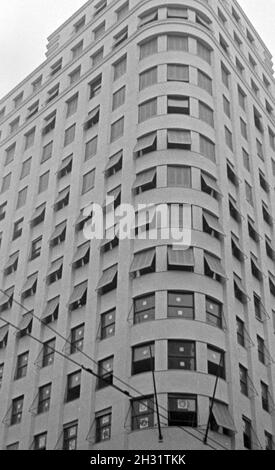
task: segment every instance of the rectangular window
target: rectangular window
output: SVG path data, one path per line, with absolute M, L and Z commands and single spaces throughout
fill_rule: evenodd
M 240 122 L 241 134 L 244 138 L 245 139 L 247 140 L 248 136 L 247 131 L 247 126 L 246 122 L 242 119 L 240 119 Z
M 139 75 L 139 89 L 142 90 L 157 83 L 158 79 L 158 69 L 157 67 L 153 67 L 149 69 L 148 69 Z
M 77 448 L 77 438 L 78 424 L 79 423 L 76 422 L 65 425 L 63 428 L 63 442 L 62 449 L 65 450 L 76 450 Z
M 49 411 L 50 406 L 51 392 L 51 384 L 49 384 L 39 387 L 38 394 L 38 398 L 37 413 L 40 414 Z
M 246 95 L 240 87 L 238 87 L 238 98 L 240 107 L 245 111 L 246 107 Z
M 105 32 L 105 21 L 103 22 L 95 28 L 93 32 L 94 34 L 94 41 L 97 41 Z
M 140 60 L 146 59 L 145 58 L 157 53 L 158 51 L 158 38 L 156 37 L 151 39 L 150 39 L 140 45 Z
M 230 73 L 222 63 L 221 65 L 221 71 L 222 81 L 225 86 L 229 89 L 229 81 Z
M 236 321 L 237 323 L 237 338 L 238 344 L 244 347 L 246 346 L 245 337 L 245 325 L 243 321 L 239 318 L 237 317 Z
M 33 450 L 46 450 L 47 444 L 47 432 L 46 432 L 38 435 L 34 436 L 33 446 Z
M 264 340 L 259 336 L 257 336 L 257 340 L 258 356 L 259 361 L 263 364 L 265 364 L 266 363 L 265 344 Z
M 189 67 L 188 65 L 174 64 L 168 64 L 167 67 L 167 81 L 176 81 L 189 82 Z
M 102 12 L 107 6 L 107 0 L 101 0 L 101 1 L 97 3 L 94 7 L 95 11 L 94 9 L 94 16 L 96 16 Z
M 224 112 L 229 119 L 231 117 L 230 102 L 224 95 L 223 97 L 223 106 Z
M 44 343 L 42 351 L 42 367 L 46 367 L 53 364 L 54 360 L 54 352 L 55 346 L 55 338 Z
M 13 143 L 7 150 L 6 148 L 5 155 L 5 166 L 6 166 L 13 161 L 15 155 L 16 143 Z
M 49 90 L 47 94 L 48 98 L 47 99 L 47 103 L 48 103 L 55 99 L 59 94 L 59 86 L 61 85 L 57 84 L 54 87 Z
M 25 134 L 25 145 L 24 149 L 25 151 L 29 149 L 29 148 L 33 146 L 35 137 L 35 128 L 29 131 L 29 132 Z
M 123 136 L 124 132 L 124 117 L 123 117 L 111 124 L 111 132 L 110 141 L 113 142 Z
M 154 320 L 155 318 L 155 294 L 150 294 L 145 296 L 139 297 L 134 299 L 134 324 L 136 324 Z
M 167 38 L 167 50 L 170 51 L 181 51 L 188 52 L 189 48 L 188 42 L 188 38 L 187 36 L 179 35 L 168 35 Z
M 83 350 L 84 334 L 84 324 L 82 324 L 78 326 L 71 329 L 70 342 L 70 354 L 73 354 Z
M 115 333 L 115 323 L 116 311 L 117 310 L 113 309 L 107 312 L 106 312 L 101 315 L 101 338 L 102 340 L 110 337 L 114 335 Z
M 140 123 L 151 118 L 152 117 L 157 115 L 157 98 L 156 98 L 149 100 L 139 105 L 139 111 L 138 122 Z
M 208 374 L 218 376 L 223 379 L 225 379 L 225 355 L 223 351 L 217 349 L 210 346 L 207 347 L 208 367 Z
M 9 125 L 10 129 L 10 134 L 14 133 L 19 127 L 19 119 L 21 118 L 17 117 L 16 119 L 12 121 Z
M 22 235 L 23 225 L 24 218 L 21 218 L 14 223 L 13 232 L 13 237 L 12 239 L 14 240 L 18 238 Z
M 198 86 L 209 93 L 211 96 L 212 94 L 212 80 L 210 77 L 200 70 L 198 70 Z
M 89 83 L 89 88 L 90 92 L 89 95 L 89 99 L 91 99 L 98 95 L 101 91 L 102 81 L 102 76 L 101 74 Z
M 111 409 L 108 409 L 101 412 L 96 413 L 95 420 L 95 442 L 97 443 L 107 441 L 111 439 L 111 424 L 112 416 Z
M 66 106 L 67 104 L 66 118 L 67 118 L 71 116 L 77 111 L 78 99 L 78 93 L 76 94 L 68 100 L 67 99 Z
M 41 255 L 42 243 L 42 236 L 39 237 L 33 241 L 32 241 L 31 245 L 30 260 L 34 260 L 35 259 Z
M 107 387 L 113 383 L 113 368 L 114 356 L 109 356 L 111 357 L 102 360 L 98 362 L 98 376 L 97 388 L 100 389 Z
M 136 346 L 132 349 L 132 375 L 145 372 L 154 370 L 155 366 L 154 353 L 154 343 L 147 343 L 147 344 Z
M 113 66 L 114 72 L 114 81 L 118 79 L 123 76 L 126 72 L 127 68 L 127 56 L 124 56 L 116 62 Z
M 168 394 L 168 426 L 197 427 L 197 402 L 196 397 L 187 395 L 180 395 Z
M 214 113 L 212 109 L 207 105 L 204 103 L 200 101 L 199 102 L 199 119 L 205 122 L 211 126 L 212 127 L 214 127 Z
M 90 171 L 83 176 L 82 187 L 82 194 L 84 194 L 94 188 L 95 178 L 95 169 L 94 169 Z
M 21 92 L 13 99 L 14 105 L 14 107 L 15 109 L 19 107 L 23 100 L 23 95 L 24 97 L 23 91 Z
M 29 107 L 28 108 L 28 113 L 26 119 L 29 119 L 35 115 L 39 110 L 39 100 L 38 100 Z
M 245 181 L 245 186 L 246 200 L 253 208 L 254 203 L 253 202 L 253 192 L 252 188 L 249 183 Z
M 74 141 L 75 135 L 76 125 L 74 124 L 65 130 L 64 141 L 64 147 L 70 144 Z
M 95 67 L 101 63 L 104 57 L 104 49 L 102 46 L 100 49 L 91 56 L 92 63 L 92 67 Z
M 250 171 L 250 158 L 248 153 L 247 153 L 245 149 L 242 149 L 243 157 L 243 162 L 244 166 L 249 173 Z
M 267 412 L 271 411 L 270 410 L 269 401 L 269 390 L 267 385 L 263 382 L 261 382 L 261 390 L 262 408 Z
M 176 95 L 168 95 L 167 98 L 167 113 L 170 114 L 181 114 L 190 115 L 190 102 L 189 97 L 187 97 Z
M 26 352 L 21 354 L 17 357 L 17 361 L 15 375 L 14 379 L 17 380 L 22 378 L 26 376 L 27 375 L 27 371 L 28 363 L 29 352 Z
M 72 60 L 73 60 L 80 56 L 83 50 L 83 40 L 82 40 L 71 49 L 72 55 Z
M 62 68 L 62 58 L 59 59 L 59 60 L 54 63 L 51 67 L 51 74 L 50 72 L 51 76 L 52 76 L 59 72 Z
M 208 46 L 201 42 L 202 41 L 197 41 L 197 55 L 202 59 L 211 64 L 211 51 Z
M 215 144 L 203 135 L 200 135 L 200 153 L 204 156 L 215 162 Z
M 194 307 L 194 297 L 192 293 L 178 292 L 168 292 L 168 318 L 175 318 L 194 319 L 195 310 Z
M 81 66 L 78 67 L 69 74 L 70 84 L 71 85 L 72 85 L 78 81 L 81 75 Z
M 240 383 L 240 387 L 241 393 L 246 396 L 250 395 L 249 394 L 248 379 L 248 373 L 247 369 L 240 364 L 239 367 Z
M 190 188 L 192 187 L 191 180 L 191 169 L 190 167 L 178 166 L 170 166 L 170 164 L 167 168 L 167 186 L 170 187 L 181 187 Z
M 80 397 L 81 381 L 81 371 L 77 371 L 77 372 L 72 373 L 67 376 L 67 383 L 66 398 L 66 402 L 69 402 L 79 398 Z
M 207 297 L 206 298 L 206 322 L 210 324 L 217 327 L 222 328 L 223 324 L 222 309 L 222 304 L 214 300 Z
M 147 396 L 149 397 L 144 397 L 140 399 L 134 399 L 131 403 L 132 416 L 131 417 L 131 430 L 139 430 L 146 429 L 154 427 L 154 400 L 153 396 Z
M 49 179 L 50 171 L 48 171 L 41 175 L 39 179 L 38 194 L 39 194 L 47 190 L 49 182 Z
M 27 196 L 27 192 L 28 188 L 26 187 L 21 190 L 20 190 L 18 194 L 17 201 L 16 209 L 18 209 L 24 206 L 26 202 Z
M 1 194 L 2 194 L 7 191 L 10 187 L 11 179 L 11 173 L 9 173 L 3 177 L 2 181 L 1 190 Z
M 232 133 L 225 125 L 225 140 L 226 144 L 230 149 L 231 150 L 233 151 L 233 138 Z
M 168 369 L 196 370 L 196 353 L 195 342 L 181 340 L 181 341 L 168 340 Z
M 121 88 L 113 94 L 112 110 L 114 111 L 125 103 L 126 87 L 124 86 Z
M 98 138 L 97 136 L 95 137 L 86 143 L 85 148 L 85 161 L 86 161 L 96 155 L 97 151 L 97 146 Z
M 10 424 L 13 425 L 18 424 L 21 422 L 22 418 L 22 412 L 23 408 L 24 396 L 20 396 L 20 397 L 13 399 L 12 402 L 11 417 Z
M 84 28 L 86 19 L 85 16 L 81 17 L 74 25 L 74 32 L 77 33 L 79 32 Z
M 127 40 L 128 36 L 128 28 L 127 25 L 124 29 L 114 36 L 113 48 L 115 48 L 119 46 L 125 41 Z
M 250 420 L 243 416 L 242 418 L 243 424 L 243 444 L 245 448 L 251 450 L 252 448 L 252 425 Z
M 129 3 L 128 1 L 122 5 L 116 12 L 117 16 L 117 20 L 118 22 L 122 20 L 127 14 L 129 10 Z
M 51 141 L 43 147 L 42 154 L 41 163 L 43 163 L 52 157 L 53 143 L 53 141 Z

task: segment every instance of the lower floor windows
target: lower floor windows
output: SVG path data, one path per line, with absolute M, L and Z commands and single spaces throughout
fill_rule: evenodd
M 172 394 L 168 394 L 168 426 L 176 426 L 197 427 L 197 400 L 195 396 L 188 395 Z
M 95 440 L 97 443 L 105 441 L 110 440 L 111 436 L 111 420 L 112 416 L 111 409 L 108 409 L 103 411 L 96 414 L 95 421 Z
M 168 369 L 196 370 L 195 346 L 195 342 L 187 341 L 176 341 L 172 340 L 168 342 Z
M 168 318 L 175 318 L 194 319 L 194 296 L 192 293 L 184 292 L 174 292 L 170 291 L 168 294 Z
M 76 450 L 77 448 L 77 436 L 78 426 L 77 422 L 75 422 L 64 426 L 63 431 L 63 444 L 62 449 L 65 450 Z
M 206 317 L 207 323 L 208 323 L 219 328 L 222 328 L 222 305 L 218 302 L 209 298 L 206 298 Z
M 34 436 L 33 449 L 36 450 L 46 450 L 47 440 L 47 433 L 44 433 Z
M 132 419 L 131 426 L 132 430 L 138 430 L 150 428 L 154 427 L 154 401 L 153 396 L 148 396 L 150 397 L 146 397 L 132 401 Z
M 250 420 L 243 416 L 242 421 L 243 419 L 243 444 L 245 448 L 251 450 L 252 448 L 252 425 Z
M 207 356 L 208 374 L 214 375 L 219 377 L 220 378 L 225 379 L 226 374 L 225 373 L 225 355 L 223 351 L 217 349 L 210 346 L 208 346 L 207 349 Z
M 155 294 L 150 294 L 145 296 L 144 296 L 134 299 L 134 324 L 141 323 L 148 321 L 154 320 L 155 318 Z
M 155 366 L 154 353 L 154 343 L 148 343 L 143 345 L 137 346 L 133 348 L 132 365 L 132 375 L 140 373 L 154 370 Z

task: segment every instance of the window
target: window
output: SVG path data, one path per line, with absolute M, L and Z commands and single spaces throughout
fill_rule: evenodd
M 2 181 L 1 190 L 1 194 L 7 191 L 10 187 L 11 177 L 11 173 L 9 173 L 3 177 Z
M 242 42 L 242 41 L 235 31 L 234 30 L 234 34 L 233 35 L 235 44 L 241 49 L 243 43 Z
M 259 361 L 263 364 L 267 363 L 266 362 L 265 346 L 265 342 L 264 341 L 261 337 L 257 335 L 257 341 L 258 357 Z
M 147 343 L 147 344 L 136 346 L 132 349 L 132 375 L 145 372 L 154 370 L 155 366 L 154 351 L 154 343 Z
M 38 193 L 39 194 L 47 190 L 49 182 L 49 179 L 50 171 L 48 171 L 46 172 L 40 176 L 39 180 Z
M 23 408 L 24 396 L 20 396 L 20 397 L 13 399 L 12 402 L 11 414 L 10 425 L 13 425 L 18 424 L 21 422 L 22 418 L 22 412 Z
M 142 90 L 157 83 L 158 79 L 158 69 L 157 67 L 153 67 L 149 69 L 148 69 L 139 75 L 139 89 Z
M 187 97 L 175 95 L 168 95 L 167 98 L 167 113 L 170 114 L 181 114 L 190 115 L 190 107 L 189 98 Z
M 80 78 L 81 74 L 81 66 L 79 66 L 69 74 L 70 84 L 71 85 L 75 84 Z
M 168 426 L 197 427 L 197 401 L 195 396 L 184 395 L 176 394 L 168 394 Z
M 131 430 L 139 430 L 146 429 L 154 427 L 154 400 L 153 396 L 147 396 L 149 397 L 144 397 L 140 399 L 136 399 L 132 400 L 131 405 L 131 409 L 132 413 L 131 418 Z
M 0 207 L 0 221 L 4 219 L 6 214 L 6 210 L 7 202 L 5 202 L 1 204 Z
M 55 99 L 59 94 L 59 85 L 60 87 L 59 83 L 57 84 L 52 88 L 48 91 L 47 95 L 48 97 L 46 102 L 48 103 Z
M 31 219 L 30 224 L 31 222 L 31 227 L 34 227 L 43 222 L 45 218 L 45 214 L 46 210 L 45 203 L 43 203 L 43 204 L 36 208 L 34 213 Z
M 47 442 L 47 434 L 46 432 L 38 435 L 34 436 L 33 446 L 33 450 L 46 450 Z
M 140 17 L 140 21 L 139 26 L 140 27 L 146 26 L 148 24 L 158 20 L 158 10 L 153 10 L 155 11 L 150 11 L 148 14 L 148 12 L 144 14 Z
M 249 204 L 253 207 L 254 203 L 253 202 L 253 191 L 251 186 L 250 185 L 246 180 L 245 183 L 245 187 L 246 199 Z
M 29 352 L 26 352 L 21 354 L 17 357 L 17 361 L 15 375 L 15 380 L 21 379 L 27 375 L 27 371 L 28 363 Z
M 68 375 L 67 380 L 66 400 L 64 401 L 69 402 L 79 398 L 80 396 L 80 392 L 81 384 L 80 386 L 81 378 L 81 371 L 78 371 Z
M 112 384 L 113 382 L 113 366 L 114 358 L 115 357 L 111 356 L 110 357 L 102 360 L 98 362 L 98 377 L 97 388 L 100 389 L 104 388 Z
M 121 77 L 126 73 L 127 65 L 127 56 L 124 56 L 118 60 L 113 66 L 114 72 L 114 81 L 119 79 Z
M 101 0 L 101 1 L 97 3 L 94 7 L 95 8 L 94 15 L 95 16 L 96 16 L 102 12 L 107 6 L 107 0 Z
M 100 116 L 100 106 L 97 106 L 97 107 L 88 112 L 88 118 L 85 123 L 84 126 L 84 130 L 86 131 L 92 128 L 98 124 Z
M 0 109 L 0 120 L 2 120 L 5 115 L 5 107 L 4 107 Z
M 23 162 L 22 165 L 20 179 L 22 179 L 27 176 L 29 175 L 31 167 L 31 163 L 32 159 L 30 158 L 29 158 Z
M 6 152 L 5 159 L 5 166 L 6 166 L 13 161 L 15 155 L 16 143 L 13 143 L 7 150 L 6 148 L 5 154 Z
M 92 63 L 92 67 L 95 67 L 101 63 L 104 57 L 104 49 L 102 46 L 100 49 L 91 56 Z
M 24 149 L 25 151 L 31 147 L 33 146 L 35 137 L 35 127 L 25 134 L 25 145 Z
M 77 436 L 78 426 L 77 422 L 76 422 L 65 425 L 63 428 L 63 442 L 62 449 L 65 450 L 76 450 L 77 448 Z
M 63 264 L 63 258 L 61 257 L 51 263 L 48 274 L 46 279 L 48 285 L 52 284 L 55 282 L 56 282 L 62 278 Z
M 207 158 L 215 162 L 215 144 L 210 140 L 204 136 L 200 134 L 200 153 Z
M 19 209 L 25 205 L 27 197 L 27 192 L 28 188 L 26 187 L 21 190 L 20 190 L 18 194 L 17 201 L 16 209 Z
M 211 346 L 207 346 L 207 358 L 208 374 L 214 375 L 219 377 L 223 379 L 225 379 L 225 356 L 224 352 L 215 348 Z
M 167 186 L 170 187 L 179 187 L 190 188 L 192 187 L 191 180 L 191 169 L 190 167 L 178 166 L 172 166 L 168 165 L 167 168 Z
M 247 369 L 240 364 L 239 366 L 240 382 L 240 387 L 241 393 L 248 397 L 249 394 L 248 375 L 248 373 Z
M 73 154 L 72 154 L 67 157 L 66 157 L 62 160 L 59 168 L 57 174 L 58 179 L 60 179 L 71 173 L 72 169 L 73 161 Z
M 140 297 L 134 299 L 134 324 L 137 324 L 145 322 L 154 320 L 155 318 L 155 294 L 148 294 L 148 295 Z
M 116 110 L 118 108 L 123 105 L 125 101 L 126 87 L 124 86 L 121 88 L 113 94 L 112 111 Z
M 21 218 L 15 222 L 14 225 L 13 231 L 13 235 L 12 239 L 14 240 L 18 238 L 22 235 L 23 225 L 24 218 Z
M 127 14 L 129 10 L 129 3 L 128 1 L 122 5 L 116 12 L 117 16 L 117 20 L 118 22 L 122 20 Z
M 111 143 L 123 136 L 124 130 L 124 116 L 113 123 L 111 125 L 111 134 L 110 139 Z
M 19 94 L 13 99 L 14 105 L 14 107 L 15 109 L 19 107 L 23 100 L 23 92 L 23 91 L 19 93 L 21 94 Z
M 229 46 L 225 39 L 221 35 L 220 33 L 219 38 L 219 42 L 221 47 L 226 54 L 229 54 Z
M 157 98 L 153 98 L 153 99 L 147 101 L 139 105 L 139 110 L 138 122 L 140 123 L 151 118 L 152 117 L 157 115 Z
M 74 141 L 75 135 L 76 125 L 74 124 L 65 130 L 64 141 L 64 147 L 70 144 Z
M 250 171 L 250 159 L 249 155 L 246 151 L 245 149 L 242 149 L 243 158 L 243 162 L 244 166 L 249 173 Z
M 100 93 L 102 84 L 102 75 L 100 74 L 99 76 L 95 78 L 92 82 L 89 83 L 89 91 L 90 89 L 89 95 L 89 99 L 91 99 L 98 95 Z
M 42 367 L 46 367 L 53 364 L 54 360 L 54 356 L 55 350 L 54 352 L 55 346 L 55 338 L 48 341 L 43 344 L 42 355 Z
M 196 370 L 196 353 L 195 342 L 185 341 L 180 341 L 168 340 L 168 369 Z
M 273 219 L 271 215 L 270 214 L 268 206 L 263 202 L 262 203 L 262 209 L 263 219 L 269 226 L 273 226 Z
M 253 92 L 257 97 L 259 93 L 259 89 L 255 82 L 251 79 L 251 87 Z
M 269 142 L 272 149 L 275 150 L 275 134 L 270 128 L 268 129 L 269 133 Z
M 115 325 L 116 311 L 117 310 L 113 309 L 109 311 L 102 314 L 101 315 L 101 338 L 102 340 L 110 337 L 114 335 L 115 333 Z
M 9 125 L 10 129 L 10 134 L 14 133 L 19 127 L 19 119 L 21 118 L 17 117 L 16 119 L 12 121 Z
M 205 74 L 205 73 L 198 69 L 198 86 L 207 92 L 211 95 L 212 95 L 212 79 Z
M 230 118 L 231 117 L 230 102 L 223 94 L 223 106 L 224 112 L 226 115 L 226 116 Z
M 2 362 L 0 365 L 0 390 L 1 388 L 3 377 L 4 369 L 4 365 Z
M 105 21 L 102 22 L 102 23 L 95 28 L 93 32 L 94 34 L 94 41 L 97 41 L 105 32 Z
M 273 436 L 267 432 L 265 430 L 265 449 L 268 450 L 274 450 L 274 443 Z
M 188 52 L 189 48 L 188 42 L 188 38 L 187 36 L 179 35 L 168 35 L 167 38 L 167 50 L 170 51 L 181 51 Z
M 261 391 L 262 407 L 265 411 L 269 412 L 270 411 L 269 400 L 269 390 L 267 385 L 263 382 L 261 382 Z
M 245 347 L 245 325 L 243 321 L 239 318 L 237 317 L 236 321 L 237 323 L 237 338 L 238 344 L 242 346 L 243 347 Z
M 85 145 L 85 161 L 86 161 L 96 155 L 97 151 L 97 146 L 98 138 L 96 135 L 95 137 L 88 141 Z
M 252 448 L 252 425 L 250 420 L 243 416 L 242 418 L 243 424 L 243 444 L 245 448 L 251 450 Z
M 240 75 L 244 75 L 244 70 L 245 70 L 244 66 L 238 58 L 239 57 L 236 57 L 235 64 L 236 64 L 236 68 Z
M 221 65 L 221 71 L 222 81 L 225 86 L 229 89 L 229 81 L 230 73 L 222 63 Z
M 127 25 L 124 29 L 114 36 L 114 39 L 113 48 L 115 48 L 119 46 L 125 41 L 127 40 L 128 36 L 128 28 Z
M 42 129 L 42 135 L 44 136 L 51 132 L 53 130 L 54 130 L 56 123 L 56 110 L 55 110 L 45 117 L 44 121 L 45 125 Z
M 254 107 L 254 120 L 255 126 L 258 130 L 259 132 L 263 133 L 262 117 L 258 110 Z
M 146 41 L 140 45 L 140 60 L 142 60 L 158 52 L 158 38 L 156 37 Z
M 62 58 L 59 59 L 59 60 L 54 63 L 51 67 L 51 73 L 50 71 L 51 76 L 52 76 L 58 73 L 62 68 Z
M 211 64 L 211 49 L 205 44 L 200 41 L 197 41 L 197 55 L 202 59 Z
M 77 110 L 78 100 L 78 93 L 72 97 L 66 102 L 67 108 L 66 116 L 67 118 L 74 114 Z
M 240 107 L 245 111 L 246 107 L 246 95 L 240 87 L 238 85 L 238 98 Z
M 41 255 L 42 245 L 42 236 L 39 237 L 33 241 L 32 241 L 31 245 L 30 260 L 34 260 L 35 259 Z
M 175 318 L 194 319 L 195 310 L 194 307 L 194 296 L 192 293 L 184 292 L 173 292 L 169 291 L 168 294 L 168 318 Z
M 217 327 L 221 328 L 224 326 L 223 325 L 222 304 L 208 297 L 206 297 L 206 322 L 210 324 Z
M 199 102 L 199 119 L 207 123 L 208 124 L 212 127 L 214 127 L 214 113 L 212 109 L 204 103 L 200 101 Z
M 96 413 L 95 420 L 95 442 L 97 443 L 106 441 L 111 439 L 111 422 L 112 416 L 111 409 L 109 409 Z
M 72 60 L 73 60 L 80 56 L 83 50 L 83 40 L 82 40 L 71 49 L 72 55 Z
M 69 301 L 69 310 L 72 311 L 76 310 L 86 305 L 87 295 L 87 281 L 84 282 L 75 286 L 72 294 Z
M 39 100 L 38 100 L 29 107 L 28 108 L 28 113 L 26 119 L 29 119 L 35 115 L 39 110 Z
M 189 67 L 188 65 L 174 64 L 168 64 L 167 67 L 167 81 L 176 81 L 189 82 Z M 154 70 L 152 69 L 151 69 L 149 70 Z
M 82 187 L 82 194 L 84 194 L 94 188 L 95 178 L 95 171 L 94 169 L 90 171 L 83 176 Z
M 42 154 L 41 163 L 45 163 L 44 162 L 51 158 L 52 154 L 53 145 L 53 141 L 51 141 L 43 147 Z
M 241 134 L 243 137 L 243 138 L 247 140 L 248 136 L 247 131 L 247 126 L 246 122 L 242 119 L 240 119 L 240 122 Z
M 38 398 L 37 413 L 40 414 L 49 411 L 50 406 L 51 390 L 51 384 L 49 384 L 39 387 L 38 394 Z

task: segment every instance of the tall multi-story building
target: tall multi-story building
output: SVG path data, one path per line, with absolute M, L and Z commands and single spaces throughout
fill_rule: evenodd
M 272 449 L 275 430 L 275 337 L 275 241 L 274 230 L 275 208 L 275 97 L 271 55 L 236 0 L 90 0 L 49 37 L 45 62 L 0 101 L 0 186 L 1 293 L 0 306 L 0 447 L 10 449 Z M 94 203 L 106 206 L 106 195 L 113 195 L 116 208 L 127 202 L 135 208 L 144 203 L 191 206 L 191 247 L 185 250 L 173 249 L 172 240 L 138 238 L 120 240 L 117 231 L 112 239 L 88 241 L 83 230 L 91 215 L 84 209 Z M 154 372 L 163 442 L 159 442 L 156 397 L 154 393 L 152 368 Z M 156 220 L 154 207 L 140 229 L 144 234 Z M 207 445 L 203 442 L 208 420 L 210 424 Z M 81 367 L 93 369 L 95 377 Z

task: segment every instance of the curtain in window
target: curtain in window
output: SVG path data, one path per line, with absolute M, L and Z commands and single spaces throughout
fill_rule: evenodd
M 211 160 L 215 162 L 215 144 L 211 141 L 202 135 L 200 135 L 200 153 Z
M 149 101 L 148 101 L 140 105 L 139 106 L 139 122 L 142 122 L 156 115 L 157 113 L 157 98 L 154 99 Z
M 210 64 L 211 64 L 211 50 L 204 44 L 199 41 L 197 41 L 197 55 L 204 60 Z
M 188 52 L 188 38 L 187 36 L 177 35 L 168 35 L 167 40 L 167 47 L 168 51 L 175 50 L 179 50 Z
M 212 109 L 203 103 L 201 102 L 199 102 L 199 118 L 211 126 L 214 127 L 214 114 Z
M 158 52 L 158 39 L 156 38 L 154 38 L 147 41 L 140 46 L 140 60 L 141 60 L 149 56 Z
M 167 80 L 170 81 L 180 81 L 189 82 L 189 68 L 187 65 L 173 64 L 169 64 L 167 70 Z
M 141 74 L 140 75 L 140 90 L 141 90 L 152 85 L 157 83 L 157 78 L 158 72 L 157 67 L 150 68 L 152 69 L 147 70 Z

